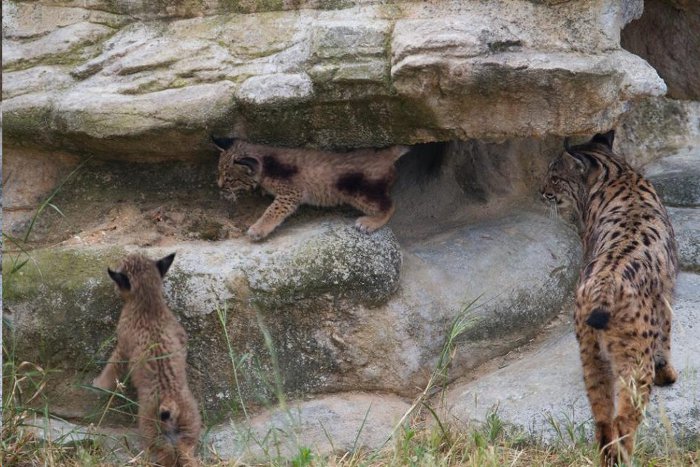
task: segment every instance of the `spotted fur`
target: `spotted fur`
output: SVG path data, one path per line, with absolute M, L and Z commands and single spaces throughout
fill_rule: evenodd
M 212 138 L 221 151 L 218 172 L 218 184 L 227 198 L 235 201 L 237 193 L 249 191 L 259 186 L 265 191 L 274 195 L 275 199 L 261 217 L 249 229 L 247 233 L 252 240 L 259 240 L 266 237 L 302 204 L 321 206 L 351 205 L 366 214 L 356 220 L 356 227 L 363 232 L 370 233 L 385 225 L 394 213 L 394 206 L 389 194 L 395 178 L 394 162 L 408 151 L 408 147 L 398 146 L 380 150 L 364 149 L 341 154 L 316 150 L 279 148 L 253 144 L 239 140 Z
M 666 211 L 652 185 L 612 151 L 614 131 L 604 135 L 598 134 L 586 144 L 566 148 L 565 152 L 551 163 L 542 191 L 543 197 L 559 206 L 571 205 L 579 220 L 584 249 L 584 265 L 576 291 L 575 327 L 588 397 L 596 425 L 596 437 L 602 452 L 602 465 L 613 465 L 622 461 L 628 463 L 633 450 L 635 433 L 649 398 L 652 384 L 665 385 L 674 383 L 678 375 L 670 363 L 672 293 L 677 273 L 677 254 L 674 233 Z
M 128 375 L 137 392 L 139 406 L 138 415 L 139 428 L 146 450 L 155 454 L 159 465 L 169 466 L 178 465 L 190 467 L 201 465 L 195 455 L 195 450 L 201 431 L 201 422 L 197 404 L 187 384 L 186 371 L 187 337 L 185 331 L 166 304 L 162 292 L 162 281 L 174 258 L 174 253 L 158 261 L 153 261 L 141 255 L 134 254 L 125 258 L 117 271 L 107 270 L 125 301 L 117 327 L 117 345 L 103 371 L 93 382 L 94 386 L 112 391 L 120 379 Z

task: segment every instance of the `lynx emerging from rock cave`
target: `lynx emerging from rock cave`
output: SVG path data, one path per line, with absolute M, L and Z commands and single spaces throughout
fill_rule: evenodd
M 240 140 L 220 138 L 212 138 L 221 152 L 218 169 L 218 184 L 229 199 L 235 200 L 237 193 L 251 190 L 259 186 L 276 198 L 259 219 L 248 229 L 247 236 L 256 241 L 266 237 L 302 204 L 318 206 L 333 206 L 348 204 L 365 213 L 355 224 L 358 229 L 367 233 L 373 232 L 386 224 L 394 212 L 394 205 L 390 197 L 390 190 L 395 179 L 395 162 L 410 149 L 405 146 L 395 146 L 384 149 L 362 149 L 340 154 L 321 150 L 281 148 L 253 144 Z
M 174 258 L 174 253 L 157 261 L 153 261 L 141 255 L 133 254 L 126 257 L 117 271 L 107 270 L 125 301 L 118 323 L 116 347 L 101 374 L 93 381 L 93 385 L 102 389 L 113 390 L 118 379 L 128 374 L 137 392 L 139 405 L 138 416 L 139 429 L 148 453 L 155 452 L 159 465 L 199 466 L 199 462 L 195 456 L 195 450 L 201 431 L 201 422 L 197 404 L 187 384 L 186 372 L 187 338 L 185 331 L 166 304 L 162 292 L 162 281 Z
M 584 248 L 584 261 L 576 292 L 575 327 L 588 397 L 596 426 L 596 437 L 602 452 L 602 464 L 608 466 L 624 461 L 628 465 L 633 450 L 635 433 L 649 398 L 652 382 L 660 386 L 675 383 L 678 374 L 671 365 L 671 301 L 677 270 L 677 254 L 674 233 L 666 211 L 652 185 L 612 151 L 614 135 L 612 131 L 604 135 L 598 134 L 587 143 L 566 148 L 565 152 L 551 163 L 542 191 L 544 198 L 561 206 L 570 202 L 579 218 Z

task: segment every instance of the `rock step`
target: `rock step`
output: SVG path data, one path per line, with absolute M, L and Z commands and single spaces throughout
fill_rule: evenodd
M 285 226 L 265 243 L 253 244 L 242 238 L 219 242 L 179 242 L 167 247 L 141 249 L 154 259 L 175 251 L 178 255 L 165 282 L 166 299 L 189 333 L 190 380 L 204 410 L 229 412 L 237 397 L 230 358 L 236 360 L 243 401 L 252 406 L 274 399 L 274 374 L 277 367 L 287 397 L 352 390 L 381 391 L 412 397 L 425 383 L 437 360 L 452 323 L 463 314 L 468 327 L 460 339 L 451 375 L 459 375 L 535 335 L 559 310 L 570 295 L 580 259 L 579 238 L 562 221 L 520 207 L 496 219 L 451 228 L 401 249 L 388 227 L 370 236 L 358 233 L 347 220 L 331 216 L 325 220 Z M 14 328 L 18 358 L 61 370 L 47 392 L 54 413 L 68 417 L 90 417 L 90 413 L 101 409 L 99 401 L 90 399 L 80 384 L 90 381 L 109 354 L 120 305 L 105 270 L 133 247 L 107 246 L 85 246 L 36 250 L 20 274 L 3 275 L 7 315 Z M 271 335 L 275 353 L 272 359 L 261 326 Z M 10 271 L 11 255 L 5 255 L 5 271 Z M 476 305 L 464 313 L 464 306 L 477 298 Z M 226 335 L 231 339 L 233 355 L 229 354 Z
M 452 422 L 462 424 L 472 420 L 483 421 L 490 412 L 496 410 L 501 419 L 545 440 L 558 441 L 556 424 L 565 432 L 567 426 L 583 429 L 590 439 L 592 432 L 591 415 L 584 388 L 577 343 L 572 331 L 549 340 L 535 350 L 520 359 L 473 382 L 455 385 L 448 391 L 446 410 Z M 671 387 L 654 387 L 648 413 L 641 432 L 642 441 L 658 448 L 671 434 L 680 442 L 697 442 L 700 431 L 700 328 L 697 324 L 700 319 L 700 275 L 681 273 L 677 283 L 673 328 L 673 364 L 680 373 L 679 380 Z
M 411 406 L 410 402 L 393 395 L 350 392 L 320 397 L 310 401 L 292 402 L 289 407 L 269 409 L 257 415 L 248 422 L 240 419 L 218 427 L 212 431 L 209 441 L 217 455 L 225 460 L 244 459 L 249 462 L 270 460 L 270 453 L 274 453 L 284 459 L 290 459 L 297 455 L 302 447 L 310 448 L 314 454 L 321 455 L 337 452 L 352 452 L 356 450 L 381 448 L 391 437 L 394 428 Z
M 683 148 L 644 167 L 644 174 L 653 184 L 659 195 L 666 205 L 677 207 L 700 207 L 700 146 Z
M 700 272 L 700 208 L 676 208 L 670 207 L 668 211 L 674 230 L 677 239 L 679 260 L 681 268 L 689 271 Z
M 667 205 L 678 243 L 679 261 L 682 269 L 690 271 L 700 271 L 700 146 L 692 145 L 676 149 L 672 153 L 644 166 L 643 173 L 653 184 L 663 202 Z

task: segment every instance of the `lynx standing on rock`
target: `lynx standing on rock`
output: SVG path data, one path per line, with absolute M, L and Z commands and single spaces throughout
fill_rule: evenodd
M 333 206 L 348 204 L 367 214 L 358 218 L 355 225 L 361 231 L 371 233 L 385 225 L 394 213 L 394 205 L 390 197 L 390 190 L 395 179 L 395 162 L 410 149 L 405 146 L 395 146 L 385 149 L 361 149 L 342 154 L 318 150 L 281 148 L 257 145 L 234 139 L 212 138 L 221 151 L 218 173 L 218 186 L 234 201 L 237 193 L 251 190 L 259 186 L 276 197 L 261 217 L 249 228 L 247 235 L 253 240 L 260 240 L 266 237 L 302 204 L 309 204 L 317 206 Z
M 565 153 L 551 163 L 542 192 L 543 197 L 559 206 L 571 204 L 578 215 L 581 225 L 584 248 L 584 265 L 576 291 L 575 327 L 588 397 L 596 426 L 596 437 L 602 451 L 602 463 L 607 466 L 617 464 L 622 460 L 628 466 L 633 450 L 635 433 L 648 402 L 652 384 L 665 385 L 675 383 L 677 374 L 671 363 L 671 302 L 677 270 L 677 257 L 674 233 L 666 211 L 652 185 L 612 151 L 614 132 L 599 134 L 587 143 L 566 148 Z
M 137 391 L 139 407 L 138 413 L 139 427 L 147 452 L 155 451 L 158 464 L 165 465 L 199 466 L 199 462 L 195 456 L 195 450 L 201 430 L 201 422 L 196 402 L 187 384 L 186 371 L 187 337 L 185 331 L 166 304 L 162 292 L 162 281 L 174 258 L 174 253 L 157 261 L 153 261 L 141 255 L 135 254 L 127 256 L 117 271 L 107 270 L 125 301 L 117 327 L 117 345 L 107 365 L 92 384 L 97 387 L 109 390 L 114 389 L 118 379 L 128 375 Z

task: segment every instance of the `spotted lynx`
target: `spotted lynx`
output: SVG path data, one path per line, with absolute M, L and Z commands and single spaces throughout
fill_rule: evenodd
M 139 429 L 148 452 L 154 451 L 159 465 L 199 466 L 195 451 L 201 429 L 201 421 L 196 402 L 187 384 L 186 371 L 187 336 L 184 330 L 166 304 L 162 292 L 162 281 L 174 258 L 174 253 L 156 262 L 143 256 L 135 254 L 127 257 L 117 271 L 107 270 L 125 301 L 117 327 L 117 345 L 103 371 L 93 382 L 94 386 L 113 391 L 119 378 L 123 378 L 128 374 L 137 391 L 139 407 L 138 414 Z
M 390 190 L 395 179 L 394 162 L 408 151 L 408 147 L 396 146 L 385 149 L 363 149 L 341 154 L 317 150 L 280 148 L 253 144 L 240 140 L 212 138 L 221 152 L 218 171 L 218 184 L 228 198 L 235 201 L 237 194 L 259 187 L 276 197 L 261 217 L 248 229 L 247 236 L 256 241 L 266 237 L 302 204 L 318 206 L 335 206 L 347 203 L 366 214 L 358 219 L 355 225 L 361 231 L 371 233 L 385 225 L 394 213 L 394 205 L 390 197 Z
M 677 270 L 677 257 L 674 233 L 666 211 L 651 184 L 612 151 L 614 135 L 613 131 L 604 135 L 598 134 L 587 143 L 566 148 L 565 152 L 551 163 L 542 191 L 543 197 L 561 207 L 570 204 L 579 218 L 584 249 L 584 265 L 576 291 L 575 330 L 579 344 L 585 384 L 596 427 L 596 435 L 601 451 L 603 465 L 614 465 L 622 461 L 628 463 L 633 450 L 635 432 L 648 402 L 652 384 L 667 385 L 675 382 L 677 374 L 671 364 L 671 301 Z

